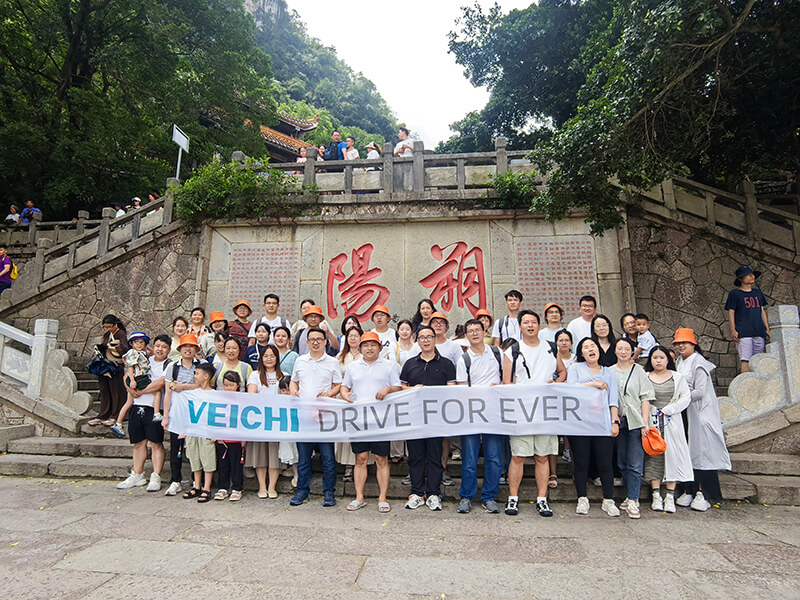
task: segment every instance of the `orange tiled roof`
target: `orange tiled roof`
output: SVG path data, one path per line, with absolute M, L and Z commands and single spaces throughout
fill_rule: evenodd
M 260 128 L 261 133 L 267 140 L 269 142 L 298 154 L 301 148 L 311 148 L 315 147 L 314 145 L 292 137 L 276 130 L 262 125 Z
M 303 131 L 309 131 L 316 128 L 319 120 L 319 115 L 315 116 L 314 119 L 308 120 L 297 118 L 278 110 L 278 115 L 280 120 L 294 126 Z

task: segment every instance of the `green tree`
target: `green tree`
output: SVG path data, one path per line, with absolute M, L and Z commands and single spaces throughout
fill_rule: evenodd
M 270 60 L 254 43 L 252 17 L 244 10 L 241 0 L 129 0 L 124 3 L 107 0 L 6 0 L 0 4 L 0 178 L 6 202 L 32 200 L 44 208 L 47 218 L 72 217 L 79 207 L 92 210 L 161 188 L 174 167 L 177 148 L 170 142 L 172 122 L 177 124 L 192 137 L 190 160 L 193 165 L 208 161 L 217 152 L 227 155 L 235 148 L 260 156 L 264 144 L 256 129 L 245 124 L 274 122 Z
M 516 101 L 518 110 L 553 124 L 553 131 L 537 141 L 534 156 L 542 172 L 550 171 L 547 193 L 534 199 L 532 207 L 556 219 L 573 207 L 583 207 L 596 232 L 620 223 L 620 195 L 608 182 L 615 177 L 622 183 L 643 189 L 673 174 L 682 173 L 711 184 L 733 186 L 744 177 L 761 177 L 779 169 L 798 169 L 800 105 L 800 41 L 794 33 L 800 25 L 800 3 L 759 0 L 732 0 L 710 3 L 702 0 L 550 1 L 508 15 L 464 13 L 474 21 L 450 46 L 474 83 L 484 83 L 492 89 L 493 101 Z M 553 37 L 550 44 L 527 46 L 527 52 L 510 43 L 523 20 L 519 12 L 535 15 L 560 14 L 564 11 L 584 11 L 583 40 L 566 29 L 564 45 Z M 565 65 L 575 75 L 561 91 L 543 81 L 543 73 L 560 73 Z M 480 40 L 471 38 L 477 31 L 484 34 Z

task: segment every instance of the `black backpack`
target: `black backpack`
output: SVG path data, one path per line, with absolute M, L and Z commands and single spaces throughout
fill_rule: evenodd
M 501 380 L 502 382 L 502 374 L 503 360 L 501 352 L 498 346 L 490 346 L 490 348 L 495 357 L 498 363 L 500 370 Z M 470 374 L 471 360 L 468 351 L 464 351 L 463 356 L 464 363 L 466 368 L 468 381 L 468 385 L 471 386 L 471 378 Z
M 524 356 L 521 353 L 518 341 L 514 340 L 510 345 L 512 356 L 512 378 L 514 378 L 516 373 L 516 364 L 518 357 L 522 356 L 522 364 L 525 369 L 528 379 L 530 379 L 530 372 Z M 557 350 L 551 345 L 547 353 L 553 354 L 558 359 Z
M 330 161 L 339 160 L 339 144 L 336 142 L 331 142 L 326 148 L 323 154 L 323 160 Z
M 166 360 L 167 364 L 165 364 L 164 369 L 168 367 L 170 362 L 172 362 L 172 381 L 177 382 L 178 373 L 181 365 L 181 360 L 172 361 L 169 359 Z M 193 365 L 195 368 L 201 364 L 201 361 L 197 360 L 193 360 Z

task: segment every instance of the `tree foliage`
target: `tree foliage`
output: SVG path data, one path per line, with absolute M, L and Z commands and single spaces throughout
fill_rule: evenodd
M 397 123 L 388 105 L 377 90 L 373 82 L 353 70 L 336 56 L 335 49 L 324 45 L 318 40 L 309 36 L 298 14 L 287 9 L 285 1 L 279 0 L 280 10 L 270 18 L 266 17 L 256 33 L 256 39 L 260 47 L 271 56 L 275 80 L 279 82 L 284 94 L 278 99 L 279 103 L 304 102 L 311 106 L 326 110 L 330 116 L 334 127 L 356 128 L 371 140 L 377 135 L 389 140 L 396 133 Z M 330 130 L 323 141 L 328 143 L 330 139 Z
M 503 16 L 496 8 L 484 14 L 478 7 L 465 9 L 459 32 L 451 34 L 451 49 L 473 83 L 488 86 L 493 97 L 477 121 L 484 130 L 515 136 L 527 127 L 540 130 L 533 155 L 541 170 L 550 172 L 547 192 L 533 200 L 533 207 L 556 219 L 573 207 L 583 207 L 596 232 L 620 223 L 620 197 L 608 181 L 615 176 L 621 183 L 643 188 L 679 172 L 710 184 L 732 187 L 744 177 L 774 176 L 775 170 L 797 170 L 800 145 L 800 41 L 795 33 L 800 25 L 800 3 L 762 0 L 627 0 L 542 0 L 538 5 Z M 452 146 L 462 137 L 471 144 L 469 134 L 459 129 Z
M 6 202 L 32 200 L 44 208 L 47 218 L 72 217 L 78 208 L 94 209 L 160 188 L 175 165 L 177 148 L 171 141 L 171 124 L 176 123 L 191 136 L 190 159 L 196 164 L 210 160 L 216 152 L 228 155 L 234 148 L 256 155 L 263 153 L 263 141 L 258 132 L 244 123 L 274 123 L 274 106 L 270 86 L 270 59 L 254 43 L 252 19 L 239 0 L 5 0 L 0 6 L 0 179 Z M 182 175 L 190 171 L 185 163 Z

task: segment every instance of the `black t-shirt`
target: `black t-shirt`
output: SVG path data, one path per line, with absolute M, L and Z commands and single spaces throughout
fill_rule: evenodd
M 429 361 L 425 361 L 420 354 L 408 359 L 402 369 L 400 376 L 400 380 L 410 386 L 415 386 L 421 384 L 427 386 L 437 386 L 445 385 L 456 380 L 456 369 L 452 362 L 448 359 L 441 356 L 436 349 L 434 358 Z
M 766 307 L 766 300 L 761 290 L 755 289 L 747 292 L 737 288 L 729 292 L 725 305 L 725 310 L 734 310 L 734 322 L 739 338 L 752 337 L 766 337 L 766 330 L 762 317 L 762 307 Z

